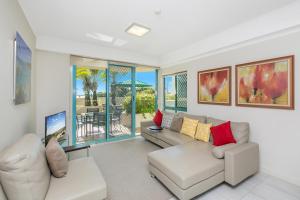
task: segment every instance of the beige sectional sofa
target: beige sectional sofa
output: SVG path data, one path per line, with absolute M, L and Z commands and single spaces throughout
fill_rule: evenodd
M 147 128 L 155 124 L 151 121 L 141 122 L 141 133 L 144 138 L 164 148 L 164 149 L 149 153 L 148 158 L 150 173 L 160 180 L 163 184 L 181 200 L 185 200 L 190 199 L 200 194 L 225 181 L 231 185 L 235 186 L 248 177 L 256 173 L 259 167 L 259 149 L 258 144 L 249 142 L 249 124 L 244 122 L 231 122 L 232 131 L 237 142 L 236 144 L 229 144 L 217 147 L 214 146 L 210 143 L 206 143 L 192 138 L 186 135 L 166 129 L 159 132 L 153 132 Z M 177 113 L 175 117 L 187 117 L 198 120 L 203 123 L 212 123 L 214 127 L 226 121 L 204 116 L 198 116 L 181 113 Z
M 107 198 L 107 189 L 105 181 L 97 165 L 92 157 L 87 157 L 69 161 L 69 167 L 67 175 L 61 178 L 56 178 L 50 174 L 46 159 L 45 148 L 40 139 L 34 134 L 27 134 L 17 142 L 0 153 L 0 200 L 20 200 L 18 199 L 27 200 L 99 200 Z

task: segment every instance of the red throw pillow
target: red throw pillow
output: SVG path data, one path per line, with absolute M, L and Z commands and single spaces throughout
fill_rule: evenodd
M 154 115 L 153 121 L 156 125 L 160 127 L 162 122 L 163 115 L 161 111 L 158 109 L 155 116 Z
M 218 146 L 219 146 L 231 143 L 236 143 L 236 141 L 232 133 L 231 128 L 230 121 L 227 122 L 210 128 L 213 139 L 213 145 Z

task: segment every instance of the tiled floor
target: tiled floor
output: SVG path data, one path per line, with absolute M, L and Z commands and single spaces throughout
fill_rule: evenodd
M 160 149 L 159 147 L 149 142 L 146 142 L 142 137 L 135 137 L 137 138 L 117 142 L 105 143 L 94 145 L 91 149 L 91 154 L 95 159 L 105 178 L 108 186 L 109 200 L 168 200 L 177 200 L 175 197 L 171 198 L 173 196 L 158 180 L 151 177 L 147 168 L 148 164 L 147 159 L 147 153 Z M 232 187 L 224 183 L 193 199 L 194 200 L 300 200 L 300 187 L 288 183 L 282 180 L 263 173 L 260 173 L 249 178 L 237 186 L 236 187 Z M 86 156 L 86 151 L 72 153 L 75 153 L 70 155 L 72 159 L 84 156 Z
M 232 187 L 227 184 L 223 184 L 213 189 L 198 197 L 194 198 L 194 200 L 300 200 L 300 187 L 290 184 L 284 181 L 274 177 L 261 173 L 260 173 L 243 182 L 239 185 L 235 187 Z

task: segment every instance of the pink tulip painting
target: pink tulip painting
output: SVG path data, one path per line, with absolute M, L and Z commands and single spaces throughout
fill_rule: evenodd
M 198 73 L 198 103 L 217 104 L 226 105 L 230 105 L 231 103 L 231 96 L 230 98 L 231 89 L 230 91 L 231 85 L 231 67 L 222 67 L 224 68 L 219 68 L 210 70 L 200 71 Z
M 294 109 L 294 98 L 293 85 L 294 87 L 293 79 L 294 57 L 292 56 L 278 58 L 250 63 L 242 64 L 236 66 L 236 104 L 239 106 L 247 106 L 264 107 L 273 108 Z

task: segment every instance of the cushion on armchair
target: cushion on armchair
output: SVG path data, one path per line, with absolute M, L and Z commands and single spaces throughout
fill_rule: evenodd
M 39 138 L 34 134 L 27 134 L 14 144 L 4 150 L 0 154 L 0 174 L 1 184 L 6 195 L 8 199 L 13 200 L 25 200 L 45 199 L 46 194 L 48 190 L 50 179 L 50 172 L 47 163 L 45 155 L 45 150 L 44 146 Z

